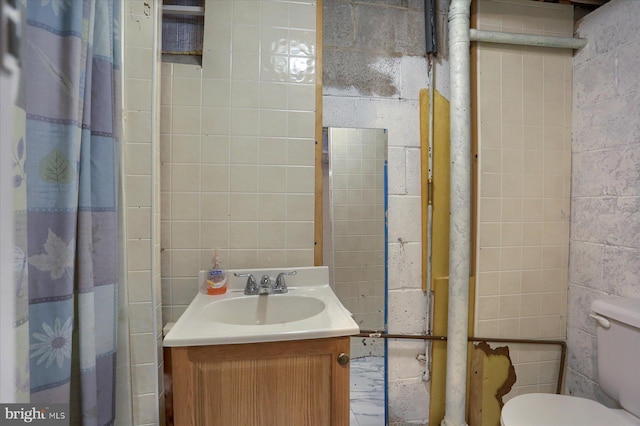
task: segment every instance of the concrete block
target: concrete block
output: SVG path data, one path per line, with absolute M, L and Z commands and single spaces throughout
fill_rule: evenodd
M 420 148 L 408 148 L 406 151 L 406 191 L 408 195 L 422 196 L 423 185 L 421 173 L 421 153 Z
M 425 331 L 426 309 L 426 299 L 423 292 L 419 288 L 414 290 L 390 290 L 388 293 L 388 329 L 390 333 L 421 333 Z
M 606 297 L 611 294 L 602 291 L 574 285 L 570 285 L 568 295 L 568 326 L 570 330 L 578 330 L 590 334 L 595 335 L 595 321 L 588 316 L 591 311 L 590 307 L 593 301 L 600 298 Z
M 568 352 L 567 363 L 568 367 L 574 370 L 580 374 L 594 381 L 597 381 L 596 343 L 596 339 L 594 335 L 586 333 L 580 330 L 568 328 L 567 339 Z
M 339 95 L 327 95 L 327 88 L 323 100 L 323 126 L 340 127 L 375 128 L 388 130 L 388 147 L 419 147 L 420 142 L 419 135 L 419 121 L 418 102 L 392 99 L 369 98 L 365 97 L 357 98 L 345 94 Z
M 607 151 L 587 151 L 572 154 L 572 164 L 573 168 L 571 188 L 572 195 L 575 197 L 585 197 L 602 196 L 608 193 L 607 188 L 607 174 L 609 173 L 608 162 L 602 159 L 615 155 L 615 152 Z M 596 176 L 600 178 L 593 178 Z
M 609 136 L 606 128 L 602 126 L 594 127 L 591 122 L 593 117 L 588 112 L 578 109 L 576 104 L 574 105 L 572 120 L 573 124 L 572 125 L 573 132 L 572 139 L 572 153 L 591 151 L 597 149 L 597 146 L 602 145 L 604 140 L 608 139 Z M 592 107 L 588 107 L 587 109 L 594 108 Z
M 428 424 L 429 410 L 429 383 L 425 382 L 420 379 L 407 379 L 405 380 L 391 381 L 388 383 L 389 399 L 389 423 L 398 425 L 415 424 Z
M 573 241 L 570 247 L 570 264 L 569 281 L 570 283 L 595 289 L 599 289 L 606 290 L 603 287 L 603 270 L 604 250 L 605 246 L 577 241 Z
M 328 88 L 335 88 L 343 90 L 355 89 L 360 96 L 375 96 L 390 97 L 397 96 L 399 92 L 399 79 L 400 71 L 398 59 L 375 53 L 354 51 L 343 51 L 332 49 L 325 49 L 324 54 L 323 85 Z
M 355 41 L 354 26 L 354 10 L 352 4 L 334 0 L 325 0 L 323 3 L 323 48 L 326 51 L 334 47 L 342 47 L 344 48 L 353 47 Z
M 609 234 L 607 240 L 609 244 L 633 248 L 640 248 L 640 197 L 620 197 L 615 199 L 612 208 L 605 217 L 599 217 L 601 223 L 606 220 Z
M 397 3 L 401 3 L 402 8 L 396 7 L 380 7 L 381 5 L 395 2 L 391 1 L 380 1 L 370 4 L 358 3 L 356 9 L 355 46 L 359 50 L 398 55 L 425 56 L 425 34 L 424 11 L 415 9 L 405 9 L 408 5 L 407 0 L 396 0 Z
M 595 57 L 587 63 L 585 63 L 573 68 L 573 99 L 575 104 L 580 105 L 588 105 L 609 100 L 618 95 L 616 88 L 617 79 L 611 77 L 612 65 L 616 65 L 615 51 L 608 54 Z
M 418 101 L 395 99 L 365 98 L 357 99 L 355 115 L 357 123 L 367 123 L 367 125 L 361 124 L 360 127 L 379 128 L 386 128 L 388 131 L 388 146 L 420 147 L 419 109 L 419 105 Z
M 634 70 L 640 69 L 640 54 L 637 46 L 640 39 L 636 34 L 632 42 L 624 45 L 616 51 L 615 62 L 615 66 L 617 86 L 616 91 L 620 96 L 628 93 L 633 93 L 637 94 L 640 90 L 640 82 Z M 608 69 L 610 72 L 610 65 Z
M 425 355 L 426 349 L 425 342 L 420 340 L 391 340 L 388 344 L 388 374 L 389 380 L 414 379 L 418 379 L 422 378 L 427 364 L 418 361 L 418 355 Z
M 638 101 L 638 95 L 632 93 L 609 100 L 596 105 L 578 103 L 574 105 L 573 129 L 574 133 L 574 151 L 589 150 L 627 146 L 635 144 L 640 140 L 640 126 L 631 125 L 640 121 L 640 105 Z
M 428 65 L 426 57 L 420 56 L 403 56 L 400 60 L 400 69 L 401 73 L 400 88 L 400 97 L 403 99 L 408 99 L 419 100 L 420 89 L 429 87 Z
M 640 170 L 638 165 L 640 164 L 640 144 L 631 146 L 611 151 L 603 151 L 599 154 L 606 171 L 596 176 L 606 176 L 607 184 L 607 193 L 619 196 L 640 196 Z M 603 180 L 593 178 L 593 170 L 591 180 Z
M 616 200 L 610 197 L 594 198 L 580 198 L 572 198 L 571 225 L 571 239 L 574 241 L 579 241 L 603 244 L 607 243 L 610 239 L 611 231 L 615 232 L 615 228 L 612 230 L 612 225 L 616 218 L 614 211 Z
M 640 250 L 631 248 L 619 247 L 604 247 L 603 272 L 603 280 L 607 282 L 607 287 L 611 288 L 613 293 L 620 296 L 635 299 L 640 299 Z
M 421 218 L 421 202 L 420 197 L 414 196 L 397 196 L 389 195 L 388 226 L 388 238 L 390 242 L 402 241 L 403 242 L 420 242 L 422 225 Z
M 426 41 L 425 30 L 424 11 L 410 10 L 407 13 L 407 29 L 405 38 L 399 41 L 399 50 L 403 55 L 420 56 L 426 56 Z
M 323 126 L 328 127 L 359 127 L 355 121 L 356 98 L 348 96 L 341 96 L 327 95 L 326 93 L 327 89 L 325 85 L 325 94 L 323 97 Z
M 395 241 L 390 241 L 388 246 L 389 252 L 388 266 L 389 280 L 388 287 L 390 290 L 395 289 L 420 289 L 422 282 L 422 243 L 417 242 L 409 243 L 402 243 Z
M 407 43 L 408 33 L 408 14 L 406 9 L 373 6 L 368 4 L 357 4 L 356 11 L 355 47 L 360 50 L 382 53 L 391 55 L 405 53 L 403 50 Z
M 388 193 L 396 195 L 407 195 L 406 168 L 406 148 L 402 147 L 388 147 Z

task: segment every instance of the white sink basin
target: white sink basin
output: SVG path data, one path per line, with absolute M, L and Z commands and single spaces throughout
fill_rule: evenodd
M 190 305 L 167 334 L 163 343 L 164 347 L 214 345 L 267 342 L 347 336 L 359 333 L 359 327 L 352 318 L 350 312 L 345 309 L 328 284 L 328 267 L 319 267 L 230 270 L 228 274 L 228 291 L 222 295 L 209 295 L 197 293 Z M 294 271 L 298 274 L 285 277 L 289 293 L 257 296 L 247 296 L 243 294 L 247 278 L 235 277 L 233 272 L 250 273 L 259 281 L 264 274 L 274 277 L 280 272 Z M 200 279 L 204 278 L 203 272 Z
M 220 323 L 240 325 L 263 325 L 280 324 L 304 320 L 319 314 L 327 307 L 323 301 L 315 297 L 291 295 L 288 293 L 279 295 L 248 296 L 221 300 L 213 302 L 204 308 L 203 315 L 206 319 Z

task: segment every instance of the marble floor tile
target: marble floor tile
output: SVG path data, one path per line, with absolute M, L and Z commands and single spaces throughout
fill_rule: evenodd
M 351 360 L 350 388 L 351 417 L 350 426 L 385 426 L 384 388 L 385 384 L 384 375 L 384 357 L 364 357 Z

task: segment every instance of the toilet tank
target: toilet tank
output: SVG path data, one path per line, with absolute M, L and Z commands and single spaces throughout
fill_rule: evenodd
M 637 417 L 640 417 L 640 347 L 640 300 L 617 298 L 596 299 L 591 306 L 592 312 L 606 319 L 596 321 L 597 357 L 598 377 L 599 385 L 606 394 L 620 403 L 623 408 Z

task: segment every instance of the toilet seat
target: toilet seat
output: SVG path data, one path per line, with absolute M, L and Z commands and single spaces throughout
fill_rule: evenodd
M 517 396 L 506 403 L 501 412 L 501 426 L 636 426 L 640 425 L 640 420 L 621 410 L 613 410 L 597 402 L 583 398 L 564 395 L 535 393 Z

